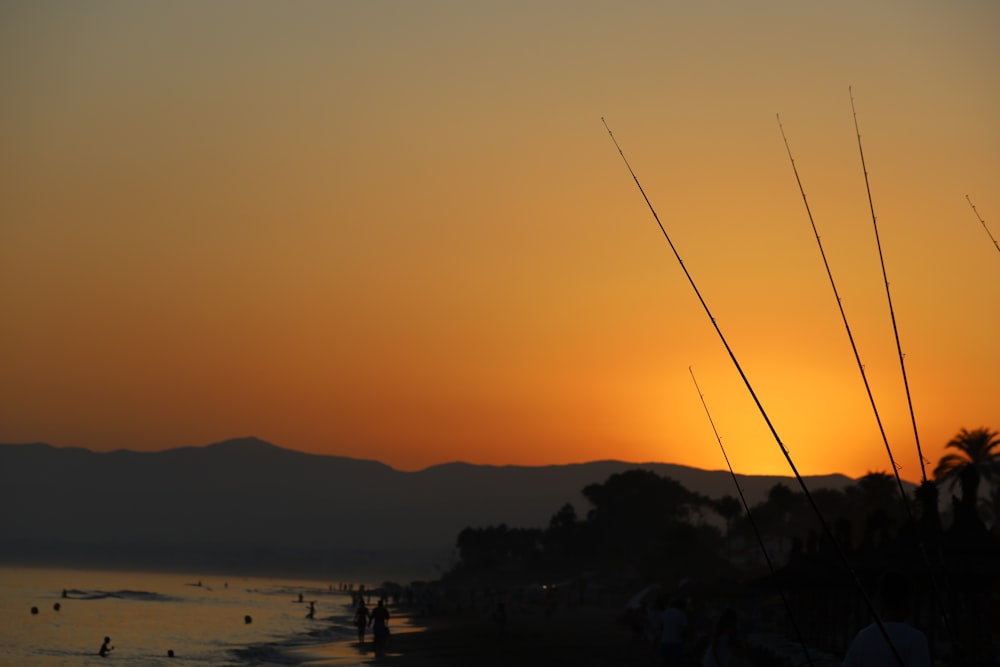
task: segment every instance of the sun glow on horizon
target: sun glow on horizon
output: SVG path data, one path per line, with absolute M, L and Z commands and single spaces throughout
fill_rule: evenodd
M 447 461 L 539 465 L 612 459 L 724 469 L 725 461 L 687 369 L 693 369 L 736 473 L 788 475 L 788 464 L 600 121 L 607 120 L 776 431 L 801 474 L 888 472 L 888 458 L 775 119 L 778 111 L 890 445 L 907 482 L 921 477 L 851 112 L 851 85 L 919 436 L 930 469 L 960 428 L 1000 427 L 1000 348 L 1000 262 L 965 195 L 998 234 L 1000 160 L 997 6 L 955 8 L 920 0 L 902 11 L 852 1 L 824 9 L 784 1 L 768 7 L 713 8 L 643 3 L 623 12 L 587 2 L 573 7 L 473 5 L 442 0 L 386 10 L 360 3 L 279 6 L 255 1 L 241 4 L 239 22 L 230 5 L 104 5 L 86 10 L 60 0 L 44 5 L 14 0 L 2 11 L 0 79 L 9 95 L 0 129 L 0 197 L 5 203 L 0 229 L 0 442 L 44 441 L 58 446 L 150 450 L 206 444 L 250 432 L 286 448 L 371 459 L 408 471 Z M 897 30 L 872 31 L 871 13 Z

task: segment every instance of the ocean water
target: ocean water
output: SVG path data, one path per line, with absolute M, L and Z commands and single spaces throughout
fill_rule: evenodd
M 359 646 L 351 621 L 353 614 L 351 595 L 337 584 L 279 579 L 213 576 L 200 578 L 183 574 L 31 568 L 0 566 L 0 665 L 34 666 L 121 665 L 180 667 L 186 665 L 363 665 L 374 659 L 370 644 Z M 104 658 L 97 654 L 105 636 L 110 637 L 114 650 Z M 394 632 L 418 630 L 397 620 L 391 622 Z M 314 616 L 309 619 L 310 601 L 314 602 Z

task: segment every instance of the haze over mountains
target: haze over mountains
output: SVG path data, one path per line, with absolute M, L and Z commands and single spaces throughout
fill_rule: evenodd
M 604 482 L 613 473 L 640 468 L 674 479 L 690 490 L 715 498 L 737 494 L 729 471 L 708 471 L 672 464 L 609 461 L 536 467 L 445 464 L 414 472 L 399 471 L 375 461 L 300 453 L 250 437 L 199 447 L 187 447 L 152 453 L 127 451 L 100 453 L 78 448 L 58 448 L 43 444 L 0 445 L 0 560 L 23 563 L 197 570 L 227 572 L 281 572 L 323 577 L 380 576 L 432 578 L 448 567 L 457 535 L 463 528 L 496 525 L 543 528 L 562 506 L 570 502 L 582 519 L 591 507 L 580 491 L 588 484 Z M 738 476 L 751 506 L 778 482 L 799 488 L 793 477 Z M 809 488 L 844 488 L 855 481 L 841 474 L 805 478 Z

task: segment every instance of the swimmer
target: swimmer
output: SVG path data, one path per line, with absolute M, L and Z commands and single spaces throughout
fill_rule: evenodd
M 99 655 L 102 657 L 106 657 L 114 648 L 110 643 L 110 637 L 105 637 L 104 641 L 99 650 Z

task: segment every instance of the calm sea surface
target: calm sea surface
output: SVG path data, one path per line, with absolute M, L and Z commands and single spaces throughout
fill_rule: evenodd
M 259 578 L 201 578 L 180 574 L 90 571 L 65 569 L 36 569 L 0 566 L 0 665 L 34 666 L 121 665 L 180 667 L 184 665 L 361 665 L 374 658 L 367 648 L 358 646 L 355 629 L 349 624 L 353 614 L 350 594 L 340 590 L 340 584 Z M 114 649 L 106 659 L 97 654 L 105 636 L 109 636 Z M 412 630 L 394 621 L 394 631 Z M 308 619 L 310 601 L 314 601 L 315 615 Z

